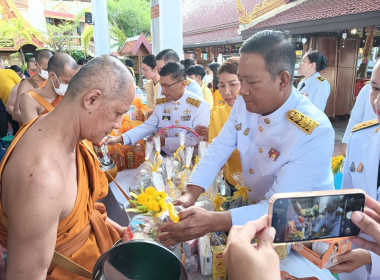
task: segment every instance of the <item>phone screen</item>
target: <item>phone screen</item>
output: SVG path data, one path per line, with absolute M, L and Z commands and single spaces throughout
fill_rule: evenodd
M 351 220 L 351 214 L 355 211 L 363 211 L 365 202 L 365 195 L 361 193 L 356 194 L 334 195 L 308 197 L 286 198 L 277 199 L 273 205 L 272 227 L 276 229 L 275 243 L 279 243 L 303 241 L 311 240 L 326 239 L 337 237 L 345 237 L 358 235 L 360 230 Z

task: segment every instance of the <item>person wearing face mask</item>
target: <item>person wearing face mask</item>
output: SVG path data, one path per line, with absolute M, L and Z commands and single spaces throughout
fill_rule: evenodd
M 218 136 L 219 132 L 221 131 L 229 116 L 232 108 L 239 93 L 240 87 L 240 82 L 237 75 L 239 61 L 239 57 L 232 57 L 223 63 L 219 69 L 219 91 L 225 104 L 221 106 L 216 106 L 212 109 L 210 119 L 209 127 L 197 126 L 195 129 L 198 134 L 202 136 L 211 143 L 214 138 Z M 232 174 L 238 172 L 242 172 L 239 150 L 235 149 L 226 163 L 224 167 L 224 174 L 225 178 L 229 184 L 234 186 L 238 183 L 232 178 Z
M 310 51 L 306 54 L 305 54 L 300 65 L 298 72 L 305 77 L 299 84 L 297 88 L 301 94 L 305 96 L 319 109 L 324 112 L 328 98 L 330 94 L 330 85 L 328 81 L 318 73 L 325 69 L 327 65 L 327 58 L 318 51 Z
M 214 106 L 221 106 L 225 104 L 225 103 L 219 91 L 218 85 L 219 81 L 218 72 L 220 65 L 219 63 L 213 62 L 206 66 L 205 69 L 206 74 L 203 80 L 205 83 L 210 89 L 213 95 L 213 102 Z
M 36 74 L 29 78 L 23 81 L 20 84 L 17 89 L 17 95 L 15 101 L 13 110 L 12 115 L 13 120 L 17 121 L 22 123 L 20 107 L 20 96 L 25 92 L 44 86 L 45 82 L 48 77 L 48 71 L 47 73 L 48 63 L 49 59 L 53 56 L 52 52 L 46 49 L 42 49 L 37 51 L 36 52 L 34 65 L 36 69 Z
M 28 91 L 21 95 L 20 100 L 21 119 L 23 124 L 42 114 L 52 111 L 62 99 L 66 91 L 71 78 L 79 71 L 79 67 L 73 58 L 69 55 L 65 53 L 55 53 L 48 63 L 48 79 L 46 85 L 34 91 Z

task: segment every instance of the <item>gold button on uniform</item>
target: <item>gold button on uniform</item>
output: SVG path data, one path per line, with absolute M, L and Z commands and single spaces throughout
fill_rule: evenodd
M 267 118 L 265 118 L 264 121 L 265 124 L 270 124 L 270 120 Z
M 263 149 L 261 148 L 259 148 L 259 153 L 262 153 L 263 151 Z
M 178 107 L 174 107 L 174 110 L 178 110 Z
M 263 131 L 263 127 L 261 126 L 259 126 L 259 131 L 262 132 Z
M 180 105 L 180 102 L 177 102 L 177 105 Z
M 180 122 L 177 120 L 176 119 L 175 124 L 178 124 Z
M 376 134 L 379 130 L 379 128 L 375 128 L 374 131 Z
M 254 173 L 253 169 L 249 169 L 249 173 L 252 174 Z
M 176 132 L 175 137 L 178 137 L 178 134 Z

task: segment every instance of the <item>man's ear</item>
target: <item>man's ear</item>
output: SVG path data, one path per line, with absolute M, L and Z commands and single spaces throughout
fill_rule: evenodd
M 84 106 L 87 110 L 91 110 L 98 106 L 99 106 L 103 99 L 103 95 L 101 91 L 97 89 L 95 89 L 86 93 L 83 100 Z
M 290 81 L 290 75 L 288 71 L 284 70 L 283 71 L 282 70 L 278 76 L 280 81 L 279 87 L 280 85 L 280 90 L 283 91 L 287 89 L 289 85 Z

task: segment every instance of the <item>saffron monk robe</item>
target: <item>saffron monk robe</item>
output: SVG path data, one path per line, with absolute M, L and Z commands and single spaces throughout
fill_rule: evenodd
M 48 66 L 48 62 L 53 55 L 52 52 L 46 49 L 36 51 L 34 64 L 37 69 L 37 73 L 30 78 L 22 81 L 17 89 L 17 93 L 12 114 L 12 119 L 20 123 L 22 122 L 21 118 L 21 114 L 19 104 L 22 93 L 33 90 L 40 87 L 44 86 L 48 78 L 48 72 L 47 70 Z
M 114 129 L 120 129 L 122 116 L 129 108 L 134 98 L 135 84 L 131 74 L 120 61 L 110 56 L 100 56 L 87 63 L 71 80 L 64 99 L 51 113 L 38 117 L 22 127 L 9 148 L 0 166 L 1 181 L 0 230 L 0 244 L 8 250 L 6 279 L 86 279 L 51 263 L 55 250 L 92 272 L 94 264 L 101 254 L 111 247 L 114 242 L 122 237 L 125 229 L 106 217 L 104 210 L 98 207 L 97 200 L 107 195 L 107 180 L 101 172 L 95 155 L 88 150 L 89 142 L 98 143 Z
M 79 67 L 74 59 L 69 54 L 63 53 L 55 53 L 48 63 L 48 76 L 47 83 L 43 86 L 33 91 L 29 91 L 22 94 L 20 98 L 20 107 L 22 123 L 25 123 L 33 119 L 42 114 L 52 111 L 59 103 L 62 99 L 67 89 L 68 84 L 73 76 L 79 71 Z

